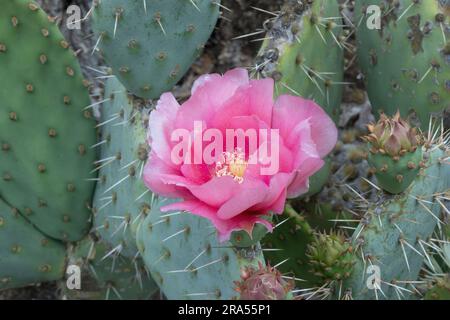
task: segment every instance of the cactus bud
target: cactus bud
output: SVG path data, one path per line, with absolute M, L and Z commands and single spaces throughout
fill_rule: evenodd
M 240 300 L 286 300 L 290 295 L 290 293 L 294 286 L 293 281 L 289 281 L 282 277 L 281 273 L 270 265 L 265 268 L 260 262 L 258 269 L 252 268 L 247 268 L 242 271 L 241 276 L 241 281 L 235 282 L 236 286 L 236 291 L 240 293 Z
M 406 152 L 414 152 L 421 140 L 420 136 L 417 132 L 417 129 L 410 126 L 408 122 L 401 118 L 398 111 L 394 116 L 395 117 L 390 118 L 383 114 L 382 114 L 378 123 L 368 125 L 369 135 L 365 137 L 365 140 L 369 142 L 374 148 L 382 153 L 387 154 L 393 157 L 400 156 Z
M 309 247 L 307 253 L 312 265 L 312 272 L 321 277 L 323 281 L 341 280 L 350 276 L 355 260 L 351 243 L 347 242 L 344 236 L 340 231 L 329 235 L 320 233 L 315 235 L 314 240 Z
M 396 194 L 404 191 L 412 182 L 417 175 L 420 169 L 420 163 L 422 159 L 422 148 L 423 140 L 417 129 L 411 126 L 408 121 L 401 118 L 398 111 L 392 118 L 382 114 L 379 121 L 375 124 L 368 124 L 369 134 L 363 138 L 369 143 L 370 153 L 368 159 L 369 165 L 375 169 L 375 175 L 381 188 L 391 193 Z

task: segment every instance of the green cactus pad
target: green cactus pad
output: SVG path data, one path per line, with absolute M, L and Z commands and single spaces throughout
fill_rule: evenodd
M 202 50 L 204 45 L 212 32 L 219 15 L 218 0 L 185 1 L 173 0 L 151 0 L 139 1 L 119 0 L 97 1 L 94 13 L 94 28 L 99 39 L 99 48 L 106 59 L 113 69 L 114 73 L 131 92 L 140 97 L 147 98 L 158 98 L 160 94 L 171 89 L 182 77 Z
M 64 276 L 65 269 L 66 255 L 65 246 L 61 243 L 51 239 L 35 228 L 15 210 L 6 204 L 0 198 L 0 290 L 10 288 L 17 288 L 41 282 L 59 280 Z
M 430 113 L 437 113 L 450 107 L 450 38 L 449 17 L 439 5 L 439 1 L 400 0 L 396 1 L 376 0 L 361 0 L 355 2 L 355 21 L 359 21 L 357 30 L 358 52 L 359 63 L 364 73 L 369 96 L 373 109 L 392 115 L 399 109 L 404 117 L 414 110 L 424 129 L 428 128 Z M 382 11 L 382 24 L 380 30 L 372 30 L 367 27 L 367 20 L 373 17 L 369 14 L 365 14 L 368 5 L 378 5 Z
M 310 287 L 318 282 L 319 278 L 310 272 L 311 268 L 309 264 L 309 259 L 306 255 L 307 248 L 314 238 L 314 231 L 302 215 L 298 214 L 289 206 L 287 206 L 285 212 L 282 216 L 274 217 L 274 224 L 278 225 L 274 230 L 272 234 L 268 234 L 262 241 L 263 248 L 265 249 L 264 256 L 270 265 L 279 265 L 277 268 L 284 274 L 294 276 L 305 281 L 296 284 L 300 287 Z
M 338 117 L 342 95 L 343 68 L 344 62 L 343 49 L 340 38 L 342 31 L 338 1 L 332 0 L 315 0 L 305 4 L 295 1 L 286 1 L 279 16 L 273 22 L 267 36 L 269 39 L 264 42 L 257 60 L 257 71 L 261 72 L 262 76 L 271 76 L 276 82 L 276 95 L 285 94 L 296 95 L 315 100 L 335 121 Z
M 433 145 L 433 151 L 424 154 L 427 166 L 415 180 L 412 185 L 405 193 L 395 196 L 380 193 L 377 202 L 369 205 L 365 216 L 355 232 L 353 239 L 353 245 L 357 259 L 353 272 L 350 278 L 343 283 L 342 292 L 352 292 L 353 299 L 398 299 L 410 296 L 412 290 L 402 290 L 407 286 L 401 281 L 416 281 L 425 258 L 424 249 L 429 238 L 435 229 L 441 209 L 440 203 L 435 198 L 450 187 L 450 167 L 445 159 L 448 158 L 448 153 Z M 382 292 L 368 285 L 367 282 L 374 280 L 376 270 L 373 266 L 378 266 L 380 271 L 380 285 Z M 399 286 L 403 289 L 397 289 L 392 284 Z
M 419 173 L 422 160 L 422 148 L 420 147 L 413 152 L 408 152 L 397 160 L 395 160 L 390 155 L 378 153 L 374 154 L 369 151 L 368 160 L 369 163 L 375 171 L 375 175 L 377 179 L 378 186 L 389 193 L 396 194 L 403 192 L 409 187 Z
M 162 213 L 159 208 L 174 201 L 166 199 L 156 199 L 150 213 L 141 225 L 138 234 L 137 243 L 142 256 L 153 277 L 165 295 L 169 299 L 222 299 L 226 300 L 239 297 L 233 281 L 240 281 L 241 271 L 250 266 L 257 268 L 259 262 L 263 262 L 261 251 L 258 246 L 254 248 L 238 249 L 233 248 L 229 242 L 219 243 L 216 232 L 208 220 L 185 212 L 174 212 Z
M 146 139 L 146 129 L 149 111 L 141 101 L 128 96 L 126 90 L 116 78 L 108 80 L 105 87 L 105 101 L 101 110 L 102 115 L 100 120 L 101 130 L 100 140 L 106 142 L 101 144 L 101 159 L 98 164 L 99 172 L 99 180 L 95 192 L 93 208 L 95 215 L 94 223 L 100 237 L 127 257 L 134 258 L 138 252 L 135 238 L 136 230 L 141 221 L 150 210 L 150 203 L 153 195 L 144 185 L 142 178 L 143 168 L 147 159 L 148 151 L 148 145 Z
M 331 173 L 332 165 L 331 159 L 329 157 L 325 158 L 325 162 L 322 168 L 310 178 L 309 183 L 309 188 L 307 193 L 301 196 L 304 198 L 310 196 L 312 196 L 320 192 L 325 184 L 327 183 Z
M 158 287 L 149 276 L 149 274 L 140 258 L 130 259 L 118 254 L 108 255 L 111 248 L 91 237 L 87 237 L 76 245 L 71 247 L 69 251 L 69 264 L 79 266 L 82 272 L 81 286 L 81 290 L 68 290 L 65 281 L 62 285 L 65 298 L 79 300 L 146 300 L 151 298 L 158 291 Z
M 96 142 L 95 124 L 89 111 L 83 109 L 90 104 L 90 98 L 77 61 L 56 25 L 33 1 L 19 0 L 12 0 L 2 3 L 0 14 L 0 69 L 3 75 L 0 87 L 0 145 L 0 194 L 9 205 L 16 208 L 43 232 L 53 238 L 73 241 L 81 238 L 88 230 L 90 226 L 88 206 L 91 200 L 94 184 L 86 180 L 90 175 L 95 157 L 94 150 L 89 148 Z

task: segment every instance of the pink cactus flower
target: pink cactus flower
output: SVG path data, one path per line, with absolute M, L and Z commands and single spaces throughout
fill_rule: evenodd
M 330 118 L 315 102 L 294 96 L 282 95 L 274 102 L 273 96 L 274 84 L 272 79 L 250 80 L 246 69 L 234 69 L 222 76 L 217 74 L 203 75 L 194 84 L 191 97 L 180 106 L 171 93 L 163 94 L 149 120 L 149 142 L 151 150 L 144 172 L 144 182 L 154 192 L 162 196 L 180 199 L 180 201 L 162 208 L 163 211 L 182 210 L 209 219 L 217 229 L 221 241 L 228 240 L 233 231 L 244 230 L 251 234 L 255 223 L 265 224 L 272 231 L 272 226 L 264 217 L 282 213 L 287 198 L 294 198 L 308 191 L 310 177 L 324 165 L 323 159 L 335 146 L 337 139 L 337 128 Z

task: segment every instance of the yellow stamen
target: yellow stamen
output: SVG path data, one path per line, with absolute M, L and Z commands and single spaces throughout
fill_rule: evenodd
M 243 179 L 247 167 L 247 163 L 245 160 L 245 154 L 239 149 L 237 149 L 233 152 L 224 152 L 221 157 L 220 161 L 216 162 L 216 168 L 215 173 L 217 177 L 229 176 L 233 177 L 233 179 L 239 183 L 242 183 L 244 179 Z

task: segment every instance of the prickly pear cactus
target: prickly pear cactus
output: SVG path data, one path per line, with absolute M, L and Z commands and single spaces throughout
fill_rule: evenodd
M 208 220 L 185 212 L 170 212 L 164 213 L 159 210 L 162 206 L 170 204 L 172 200 L 161 198 L 156 200 L 151 206 L 151 210 L 139 228 L 137 238 L 137 243 L 143 259 L 157 284 L 168 299 L 221 299 L 225 300 L 239 297 L 234 281 L 239 281 L 242 271 L 249 267 L 258 268 L 258 262 L 263 263 L 262 253 L 258 246 L 252 248 L 236 249 L 228 243 L 219 243 L 216 232 Z
M 99 176 L 94 198 L 93 209 L 95 215 L 94 226 L 101 239 L 107 242 L 119 253 L 132 258 L 136 256 L 138 252 L 136 245 L 136 230 L 141 222 L 150 211 L 150 203 L 153 195 L 144 185 L 142 178 L 142 171 L 148 155 L 148 145 L 146 141 L 146 128 L 148 120 L 148 110 L 143 102 L 128 95 L 125 88 L 121 85 L 117 79 L 113 78 L 107 81 L 105 88 L 105 101 L 101 109 L 102 116 L 99 125 L 101 132 L 100 140 L 98 144 L 101 150 L 101 158 L 97 163 Z
M 439 219 L 442 201 L 438 201 L 443 192 L 448 189 L 450 182 L 450 167 L 447 162 L 449 154 L 445 147 L 437 145 L 425 151 L 426 167 L 407 190 L 402 194 L 395 196 L 380 193 L 377 202 L 369 205 L 365 216 L 353 235 L 353 245 L 357 259 L 353 272 L 349 279 L 344 281 L 342 293 L 350 291 L 354 299 L 398 299 L 410 296 L 414 292 L 406 288 L 408 283 L 416 280 L 424 261 L 428 256 L 427 252 L 428 240 L 438 223 L 442 223 Z M 380 273 L 379 281 L 372 275 L 377 271 L 375 267 L 379 267 Z
M 95 154 L 91 147 L 95 142 L 95 123 L 91 117 L 90 109 L 84 109 L 91 104 L 86 82 L 83 78 L 77 60 L 52 19 L 48 18 L 35 2 L 26 0 L 11 0 L 3 3 L 0 15 L 0 69 L 3 76 L 0 87 L 0 147 L 0 193 L 6 202 L 43 232 L 53 238 L 73 241 L 78 240 L 90 229 L 90 214 L 89 207 L 94 186 L 93 182 L 87 181 L 95 159 Z
M 41 282 L 58 280 L 64 276 L 66 259 L 66 253 L 65 246 L 61 243 L 50 238 L 39 231 L 13 208 L 7 205 L 4 201 L 0 199 L 0 290 L 10 288 L 16 288 Z
M 86 238 L 75 245 L 70 247 L 68 253 L 69 265 L 75 265 L 80 267 L 82 277 L 81 282 L 81 290 L 67 290 L 66 280 L 62 282 L 62 287 L 65 299 L 100 300 L 137 300 L 150 299 L 158 290 L 157 286 L 150 277 L 149 273 L 139 257 L 132 259 L 127 258 L 119 254 L 108 255 L 110 248 L 91 235 Z
M 212 32 L 219 15 L 219 0 L 184 1 L 174 0 L 151 0 L 139 1 L 117 0 L 100 1 L 95 0 L 94 25 L 98 39 L 98 47 L 112 68 L 113 72 L 128 89 L 136 95 L 145 98 L 158 98 L 162 92 L 170 90 L 182 77 L 202 50 L 204 45 Z
M 450 95 L 450 48 L 449 7 L 448 2 L 435 0 L 422 1 L 410 0 L 389 1 L 385 0 L 363 0 L 355 2 L 355 21 L 358 22 L 357 35 L 359 63 L 364 73 L 370 100 L 374 110 L 381 110 L 392 116 L 399 108 L 404 118 L 413 110 L 420 121 L 423 128 L 428 126 L 430 113 L 438 113 L 449 107 Z M 376 5 L 380 7 L 382 17 L 380 30 L 372 30 L 367 27 L 368 20 L 373 18 L 366 11 L 369 5 Z
M 295 1 L 291 0 L 285 2 L 278 17 L 270 21 L 270 29 L 267 36 L 269 40 L 265 40 L 256 63 L 256 69 L 263 77 L 270 76 L 276 81 L 276 95 L 289 94 L 298 95 L 312 99 L 327 111 L 330 116 L 337 120 L 342 96 L 343 68 L 344 60 L 341 22 L 338 2 L 334 0 Z

